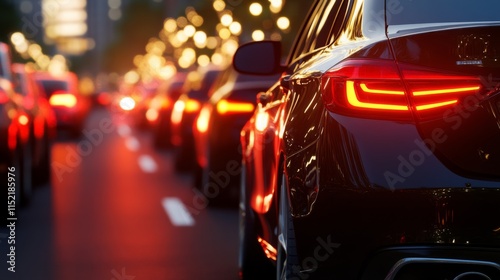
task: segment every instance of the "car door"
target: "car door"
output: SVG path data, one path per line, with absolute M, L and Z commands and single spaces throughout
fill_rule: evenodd
M 342 24 L 349 4 L 349 0 L 335 0 L 331 1 L 319 1 L 312 8 L 288 58 L 288 66 L 279 83 L 266 92 L 258 94 L 258 108 L 254 119 L 252 140 L 254 144 L 251 165 L 254 172 L 253 192 L 251 202 L 252 208 L 258 213 L 269 213 L 277 188 L 280 164 L 280 156 L 283 149 L 286 154 L 291 154 L 303 148 L 306 143 L 311 141 L 311 137 L 317 137 L 319 132 L 315 131 L 311 132 L 311 128 L 317 130 L 317 126 L 311 127 L 310 123 L 317 122 L 321 109 L 316 106 L 310 106 L 314 98 L 307 92 L 303 92 L 300 87 L 306 85 L 311 77 L 317 78 L 314 71 L 308 73 L 307 66 L 324 50 L 326 46 L 332 43 Z M 312 117 L 317 119 L 305 119 L 301 116 L 294 115 L 304 113 L 304 109 L 313 107 L 317 110 Z M 320 95 L 316 95 L 316 101 L 320 99 Z

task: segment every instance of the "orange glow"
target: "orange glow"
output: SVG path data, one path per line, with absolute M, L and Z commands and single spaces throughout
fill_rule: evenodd
M 29 118 L 25 115 L 23 114 L 18 117 L 18 121 L 21 125 L 26 126 L 29 122 Z
M 171 122 L 174 124 L 180 124 L 182 120 L 182 115 L 185 108 L 186 104 L 183 100 L 178 100 L 174 105 L 173 111 L 171 117 Z
M 271 193 L 265 196 L 264 197 L 263 205 L 265 209 L 270 209 L 271 205 L 273 201 L 273 193 Z
M 203 107 L 198 117 L 196 122 L 196 126 L 197 130 L 201 133 L 203 133 L 207 132 L 209 126 L 210 114 L 210 109 L 207 107 Z
M 70 108 L 76 106 L 77 102 L 77 101 L 76 97 L 72 94 L 68 93 L 64 93 L 62 94 L 54 94 L 50 97 L 49 102 L 52 106 L 61 106 Z
M 277 250 L 269 243 L 263 239 L 259 237 L 258 240 L 258 241 L 264 250 L 265 253 L 267 258 L 274 260 L 278 259 L 277 258 Z
M 185 111 L 188 113 L 198 112 L 201 108 L 201 103 L 193 99 L 188 99 L 185 105 Z
M 263 113 L 259 112 L 256 117 L 255 126 L 256 129 L 261 132 L 265 130 L 268 125 L 269 121 L 269 116 L 265 113 Z
M 136 104 L 134 99 L 131 97 L 124 97 L 120 100 L 119 104 L 120 108 L 121 108 L 126 111 L 130 111 L 134 109 Z
M 165 109 L 169 108 L 171 106 L 171 102 L 170 99 L 164 98 L 161 103 L 161 107 Z
M 384 109 L 389 110 L 406 111 L 408 110 L 408 106 L 398 105 L 387 104 L 369 103 L 360 101 L 357 97 L 356 92 L 355 94 L 354 82 L 352 81 L 346 81 L 346 89 L 347 97 L 349 104 L 350 104 L 355 107 L 365 108 L 372 109 Z
M 361 83 L 360 86 L 363 91 L 369 93 L 383 94 L 400 95 L 404 95 L 404 91 L 395 91 L 379 89 L 370 89 L 365 83 Z
M 240 102 L 230 102 L 226 100 L 221 100 L 217 105 L 217 112 L 221 114 L 232 113 L 242 113 L 251 112 L 254 110 L 254 106 L 252 103 Z
M 8 146 L 10 150 L 14 150 L 16 148 L 17 144 L 17 137 L 16 137 L 18 129 L 16 125 L 12 124 L 11 124 L 8 129 Z
M 423 110 L 431 109 L 445 106 L 455 104 L 459 101 L 457 100 L 450 100 L 452 101 L 447 101 L 443 102 L 428 104 L 424 105 L 420 105 L 416 106 L 416 109 L 420 111 Z
M 471 86 L 469 87 L 465 87 L 453 88 L 437 90 L 432 90 L 414 91 L 413 94 L 414 96 L 433 95 L 437 94 L 441 94 L 460 93 L 480 90 L 480 86 Z
M 9 98 L 8 97 L 4 92 L 0 90 L 0 104 L 8 102 Z
M 45 125 L 43 117 L 36 117 L 34 121 L 34 134 L 37 139 L 42 139 L 45 133 Z
M 151 108 L 147 110 L 146 115 L 147 120 L 151 122 L 155 122 L 158 118 L 159 115 L 157 110 L 152 108 Z

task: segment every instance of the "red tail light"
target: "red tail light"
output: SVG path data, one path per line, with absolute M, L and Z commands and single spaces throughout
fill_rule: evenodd
M 208 131 L 208 126 L 209 128 L 211 110 L 210 109 L 208 106 L 203 106 L 197 118 L 196 123 L 196 128 L 200 133 L 204 133 Z
M 398 65 L 392 60 L 376 60 L 360 59 L 345 61 L 325 73 L 322 79 L 323 98 L 329 110 L 340 114 L 364 117 L 375 117 L 395 119 L 410 119 L 412 111 L 416 113 L 419 118 L 428 118 L 442 115 L 445 110 L 459 103 L 465 96 L 477 94 L 481 89 L 481 83 L 478 77 L 450 75 L 407 65 Z
M 0 104 L 2 104 L 8 102 L 9 98 L 5 92 L 1 89 L 0 90 Z
M 77 102 L 77 100 L 76 96 L 70 93 L 56 93 L 52 94 L 49 100 L 49 102 L 52 106 L 65 107 L 71 108 L 76 106 Z
M 200 111 L 201 107 L 201 103 L 198 101 L 194 99 L 188 99 L 185 104 L 185 111 L 188 113 L 194 113 Z
M 221 100 L 221 101 L 217 103 L 217 111 L 219 114 L 238 113 L 246 113 L 253 112 L 254 110 L 254 106 L 252 103 L 244 102 L 238 102 L 223 100 Z
M 23 126 L 27 126 L 29 123 L 29 117 L 25 114 L 23 113 L 18 116 L 18 123 Z

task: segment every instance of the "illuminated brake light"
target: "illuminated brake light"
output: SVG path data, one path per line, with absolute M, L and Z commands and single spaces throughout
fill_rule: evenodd
M 365 59 L 351 59 L 342 62 L 326 72 L 322 78 L 322 96 L 328 110 L 335 113 L 360 117 L 389 119 L 410 120 L 414 112 L 419 119 L 439 118 L 445 112 L 446 108 L 459 105 L 466 96 L 482 93 L 482 85 L 479 77 L 453 74 L 415 66 L 414 65 L 398 64 L 391 60 Z
M 208 131 L 210 116 L 210 109 L 207 107 L 203 107 L 201 110 L 196 122 L 196 126 L 197 130 L 201 133 L 204 133 Z
M 18 117 L 18 120 L 19 124 L 24 125 L 22 126 L 26 126 L 29 123 L 29 119 L 26 115 L 22 114 Z
M 390 104 L 376 103 L 363 102 L 358 99 L 355 89 L 353 81 L 346 81 L 346 91 L 347 99 L 350 104 L 355 107 L 371 109 L 383 109 L 387 110 L 406 111 L 408 110 L 408 106 Z M 372 90 L 367 93 L 388 94 L 393 94 L 399 91 L 384 91 L 380 90 L 374 91 Z M 360 88 L 366 89 L 366 85 L 361 84 Z
M 383 94 L 399 95 L 403 95 L 406 93 L 403 91 L 390 90 L 382 89 L 371 89 L 364 83 L 360 83 L 360 88 L 364 91 L 368 93 Z
M 189 113 L 198 112 L 201 108 L 201 103 L 196 100 L 192 99 L 188 99 L 185 104 L 185 111 Z
M 219 114 L 234 113 L 246 113 L 253 112 L 254 110 L 254 106 L 252 103 L 242 102 L 233 102 L 225 100 L 221 100 L 221 101 L 217 103 L 217 111 Z
M 415 91 L 412 92 L 413 96 L 435 95 L 438 94 L 449 94 L 458 93 L 471 92 L 475 92 L 479 90 L 481 86 L 472 86 L 470 87 L 449 88 L 447 89 L 431 90 Z
M 174 105 L 171 117 L 171 121 L 173 124 L 177 124 L 181 123 L 182 119 L 183 112 L 186 106 L 186 103 L 182 100 L 178 100 Z
M 63 93 L 65 94 L 54 94 L 50 97 L 49 102 L 52 106 L 59 106 L 66 107 L 70 108 L 76 106 L 77 102 L 77 98 L 72 94 L 68 93 Z
M 149 122 L 153 123 L 158 119 L 159 115 L 157 110 L 153 108 L 149 108 L 146 113 L 146 117 Z
M 416 106 L 416 110 L 419 111 L 431 109 L 437 108 L 450 105 L 455 104 L 459 101 L 457 100 L 450 100 L 452 101 L 447 101 L 443 102 L 435 103 L 424 105 L 420 105 Z

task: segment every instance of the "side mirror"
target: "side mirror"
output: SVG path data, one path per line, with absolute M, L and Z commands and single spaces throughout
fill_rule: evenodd
M 259 92 L 256 97 L 257 101 L 257 103 L 263 105 L 261 106 L 266 106 L 271 100 L 272 102 L 272 92 Z
M 277 41 L 258 41 L 256 42 L 250 42 L 239 47 L 233 58 L 233 65 L 235 70 L 243 74 L 258 75 L 272 75 L 283 71 L 285 69 L 281 64 L 282 49 L 281 42 Z

